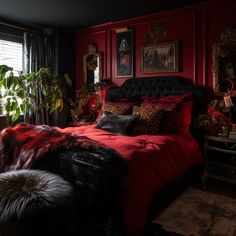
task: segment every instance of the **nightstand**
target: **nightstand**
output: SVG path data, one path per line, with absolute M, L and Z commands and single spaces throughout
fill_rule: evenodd
M 205 169 L 202 178 L 203 183 L 203 187 L 206 188 L 205 184 L 206 180 L 208 177 L 236 184 L 236 139 L 234 139 L 226 137 L 208 136 L 204 136 L 204 147 Z

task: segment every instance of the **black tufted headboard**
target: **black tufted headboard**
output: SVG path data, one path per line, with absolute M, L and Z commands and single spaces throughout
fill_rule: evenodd
M 193 94 L 194 98 L 194 102 L 193 115 L 195 116 L 200 113 L 205 111 L 205 91 L 203 86 L 198 85 L 194 85 L 188 80 L 182 77 L 174 76 L 161 76 L 157 77 L 149 77 L 135 78 L 127 79 L 122 86 L 118 87 L 113 87 L 108 90 L 106 96 L 106 100 L 110 101 L 114 101 L 118 98 L 127 98 L 131 100 L 136 100 L 134 101 L 141 100 L 142 96 L 154 97 L 159 98 L 157 97 L 162 97 L 174 95 L 178 95 L 189 92 Z

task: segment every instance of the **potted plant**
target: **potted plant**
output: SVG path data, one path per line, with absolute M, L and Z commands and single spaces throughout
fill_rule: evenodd
M 63 106 L 62 91 L 62 85 L 71 86 L 71 80 L 66 73 L 63 77 L 59 77 L 52 74 L 49 68 L 42 68 L 38 71 L 24 74 L 21 72 L 16 73 L 13 68 L 9 67 L 5 65 L 0 65 L 0 85 L 1 93 L 0 97 L 2 105 L 6 115 L 8 125 L 12 125 L 19 118 L 20 114 L 24 114 L 24 118 L 25 122 L 29 122 L 30 115 L 36 114 L 44 109 L 48 112 L 51 113 L 56 110 L 61 110 Z

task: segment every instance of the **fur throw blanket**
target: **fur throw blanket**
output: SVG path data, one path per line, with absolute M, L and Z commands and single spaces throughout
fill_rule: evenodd
M 83 136 L 79 136 L 59 131 L 56 127 L 52 127 L 44 125 L 33 125 L 24 123 L 20 123 L 13 127 L 3 129 L 0 133 L 0 172 L 4 172 L 10 170 L 15 170 L 23 168 L 30 168 L 34 163 L 38 159 L 43 156 L 50 151 L 54 151 L 64 149 L 78 148 L 83 149 L 90 149 L 95 150 L 104 146 L 88 138 Z
M 128 168 L 126 159 L 121 157 L 116 151 L 86 137 L 63 132 L 63 130 L 53 127 L 42 125 L 33 125 L 21 123 L 11 128 L 6 128 L 0 132 L 0 173 L 11 170 L 28 169 L 37 169 L 57 174 L 70 183 L 72 187 L 76 201 L 74 208 L 76 212 L 76 224 L 78 235 L 85 235 L 89 236 L 98 235 L 108 236 L 117 235 L 122 231 L 122 224 L 120 208 L 120 201 L 123 190 L 121 177 L 128 173 Z

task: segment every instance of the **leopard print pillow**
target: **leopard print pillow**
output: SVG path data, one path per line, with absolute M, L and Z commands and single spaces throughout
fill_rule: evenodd
M 182 108 L 178 106 L 174 103 L 168 103 L 164 104 L 158 103 L 154 104 L 150 103 L 143 103 L 142 102 L 141 107 L 143 107 L 151 109 L 163 109 L 163 111 L 160 127 L 160 133 L 178 133 L 179 129 L 180 112 L 180 108 Z
M 114 114 L 121 115 L 125 115 L 132 114 L 133 104 L 134 103 L 126 102 L 106 102 L 104 106 L 104 111 L 113 113 Z
M 133 115 L 140 117 L 134 129 L 134 134 L 138 135 L 139 134 L 158 134 L 159 132 L 160 126 L 160 122 L 162 117 L 163 111 L 162 109 L 151 109 L 143 107 L 134 106 L 133 109 Z

